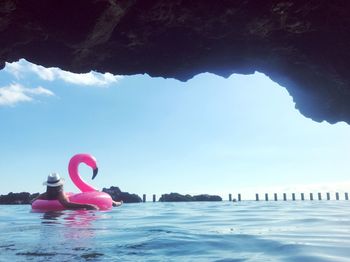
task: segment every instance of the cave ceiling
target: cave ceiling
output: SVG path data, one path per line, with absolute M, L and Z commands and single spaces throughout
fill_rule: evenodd
M 257 71 L 264 73 L 274 81 L 285 87 L 292 96 L 297 108 L 303 115 L 319 122 L 325 120 L 331 123 L 342 121 L 350 123 L 350 74 L 349 70 L 350 50 L 350 1 L 343 0 L 325 1 L 240 0 L 201 1 L 171 0 L 73 0 L 1 0 L 0 5 L 0 69 L 4 67 L 6 62 L 12 62 L 24 58 L 33 63 L 47 67 L 58 67 L 64 70 L 79 73 L 93 71 L 127 75 L 145 73 L 155 77 L 174 78 L 185 81 L 202 72 L 210 72 L 225 77 L 235 74 L 251 74 Z

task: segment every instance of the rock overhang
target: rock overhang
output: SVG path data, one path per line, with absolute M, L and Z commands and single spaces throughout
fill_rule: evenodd
M 234 73 L 243 74 L 250 74 L 256 71 L 262 72 L 287 89 L 292 96 L 298 110 L 306 116 L 316 121 L 326 121 L 333 123 L 340 121 L 350 122 L 350 76 L 349 71 L 350 45 L 350 3 L 346 1 L 303 1 L 271 0 L 261 1 L 249 0 L 235 1 L 231 0 L 213 1 L 157 0 L 144 1 L 138 0 L 113 1 L 109 0 L 82 1 L 54 0 L 47 1 L 41 0 L 5 0 L 0 2 L 0 68 L 4 67 L 6 62 L 12 62 L 24 58 L 29 61 L 47 67 L 57 67 L 69 71 L 79 73 L 94 71 L 128 75 L 143 73 L 166 78 L 174 78 L 185 81 L 202 72 L 209 72 L 226 77 Z

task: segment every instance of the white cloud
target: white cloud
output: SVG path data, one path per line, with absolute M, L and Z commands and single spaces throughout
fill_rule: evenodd
M 18 62 L 6 63 L 4 70 L 18 79 L 22 79 L 31 77 L 34 75 L 45 81 L 51 81 L 60 80 L 70 84 L 88 86 L 107 86 L 116 82 L 123 77 L 121 76 L 117 76 L 110 73 L 101 74 L 92 71 L 88 73 L 81 74 L 77 74 L 62 70 L 58 68 L 46 68 L 42 66 L 30 63 L 24 59 L 20 59 Z M 53 92 L 40 86 L 35 88 L 24 87 L 23 85 L 16 83 L 0 88 L 0 106 L 10 106 L 22 102 L 26 102 L 33 101 L 36 96 L 54 96 Z
M 116 82 L 123 77 L 120 76 L 115 76 L 109 73 L 101 74 L 93 72 L 91 72 L 83 74 L 77 74 L 65 71 L 55 68 L 52 69 L 56 71 L 55 72 L 56 77 L 66 82 L 73 84 L 81 85 L 94 86 L 106 86 Z
M 21 102 L 28 102 L 33 101 L 33 97 L 45 95 L 46 96 L 52 96 L 55 94 L 49 90 L 39 86 L 40 87 L 34 88 L 28 88 L 16 83 L 7 86 L 1 87 L 0 88 L 0 106 L 11 106 Z
M 26 62 L 28 63 L 28 71 L 32 71 L 34 73 L 42 79 L 48 81 L 52 81 L 55 79 L 55 75 L 53 70 L 54 68 L 49 69 L 42 66 L 37 65 Z
M 111 84 L 115 83 L 123 77 L 121 76 L 114 75 L 110 73 L 106 73 L 102 74 L 91 71 L 92 72 L 82 74 L 78 74 L 62 70 L 58 68 L 46 68 L 42 66 L 30 63 L 23 59 L 22 59 L 17 62 L 10 63 L 6 63 L 5 70 L 9 73 L 13 75 L 17 78 L 19 78 L 23 75 L 29 73 L 36 75 L 43 80 L 48 81 L 61 80 L 71 84 L 79 85 L 92 86 L 107 86 Z
M 26 71 L 25 67 L 23 63 L 25 60 L 21 59 L 20 61 L 11 63 L 6 63 L 4 70 L 5 71 L 6 71 L 13 75 L 18 79 L 21 77 L 21 72 L 22 74 L 25 70 Z

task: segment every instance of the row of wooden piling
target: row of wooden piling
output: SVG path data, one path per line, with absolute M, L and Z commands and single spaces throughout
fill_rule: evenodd
M 319 192 L 318 194 L 317 192 L 317 198 L 314 199 L 314 195 L 313 193 L 309 193 L 309 199 L 310 201 L 317 200 L 323 200 L 322 195 L 323 194 Z M 283 201 L 292 200 L 292 201 L 296 201 L 296 193 L 292 193 L 291 195 L 291 199 L 287 199 L 287 193 L 283 193 Z M 233 199 L 231 194 L 229 194 L 229 201 L 242 201 L 242 195 L 240 194 L 237 195 L 237 199 Z M 302 201 L 306 200 L 305 195 L 304 193 L 300 193 L 300 200 Z M 278 195 L 279 194 L 275 193 L 273 195 L 273 199 L 274 201 L 278 201 Z M 331 200 L 331 195 L 328 191 L 326 194 L 326 200 Z M 340 195 L 337 191 L 335 194 L 335 200 L 340 200 Z M 265 196 L 264 200 L 269 202 L 269 194 L 265 192 Z M 344 193 L 344 198 L 345 200 L 349 200 L 349 195 L 346 191 L 346 193 Z M 260 201 L 259 195 L 257 192 L 255 195 L 255 199 L 256 201 Z M 154 193 L 152 196 L 152 202 L 156 202 L 156 196 Z M 146 194 L 143 194 L 142 202 L 146 202 Z
M 304 193 L 300 193 L 300 200 L 303 201 L 307 199 L 305 199 L 305 195 Z M 278 201 L 278 194 L 276 193 L 273 194 L 273 199 L 274 201 Z M 284 201 L 291 200 L 287 198 L 287 193 L 283 193 L 283 201 Z M 314 200 L 314 195 L 313 193 L 309 193 L 309 200 L 312 201 Z M 337 191 L 335 194 L 335 200 L 340 200 L 340 195 Z M 296 193 L 292 193 L 291 195 L 292 197 L 291 199 L 292 201 L 296 201 Z M 317 198 L 318 200 L 322 200 L 322 193 L 318 192 L 320 193 L 317 193 Z M 327 200 L 331 200 L 331 195 L 328 191 L 326 194 L 326 198 Z M 345 193 L 344 194 L 344 198 L 345 200 L 349 200 L 349 196 L 347 192 Z M 269 194 L 267 193 L 265 193 L 265 201 L 269 201 Z M 255 195 L 255 200 L 257 201 L 261 200 L 259 199 L 259 195 L 257 192 Z M 241 194 L 238 194 L 238 201 L 242 201 Z M 229 194 L 229 201 L 232 201 L 232 194 Z

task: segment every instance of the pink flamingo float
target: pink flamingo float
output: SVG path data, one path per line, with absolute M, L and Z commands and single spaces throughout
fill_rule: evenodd
M 88 154 L 77 154 L 71 158 L 68 167 L 68 171 L 71 179 L 74 184 L 80 189 L 81 193 L 74 194 L 72 193 L 67 193 L 68 198 L 71 202 L 83 204 L 93 204 L 99 207 L 100 210 L 106 210 L 111 208 L 113 201 L 110 195 L 106 193 L 99 191 L 81 179 L 80 174 L 79 176 L 78 168 L 81 163 L 84 163 L 89 166 L 93 169 L 93 175 L 92 180 L 97 176 L 98 170 L 96 160 L 94 157 Z M 65 209 L 58 200 L 45 200 L 37 199 L 32 204 L 32 209 L 39 210 L 61 210 Z

